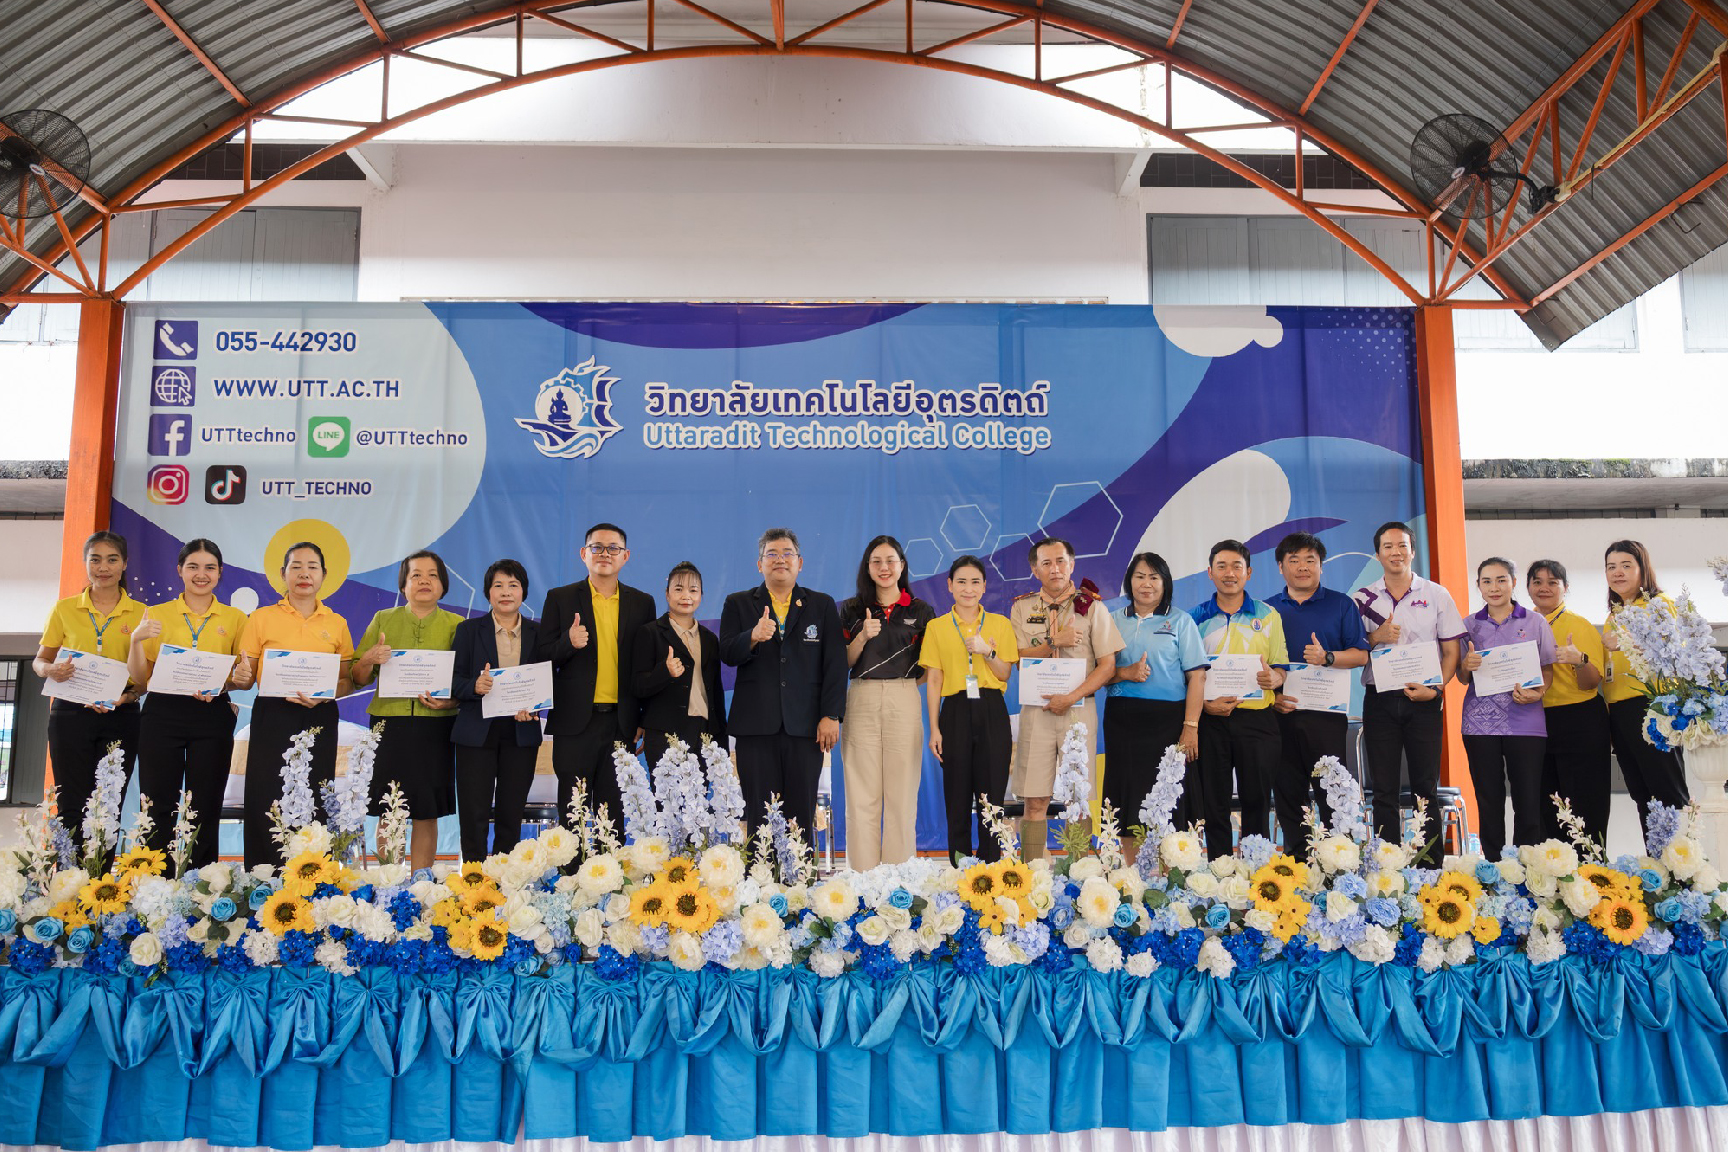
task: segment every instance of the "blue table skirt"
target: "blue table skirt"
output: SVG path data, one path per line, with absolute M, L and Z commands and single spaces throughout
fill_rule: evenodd
M 805 970 L 692 974 L 653 964 L 634 979 L 611 984 L 584 964 L 529 977 L 506 971 L 409 977 L 379 968 L 340 978 L 316 968 L 169 976 L 153 982 L 57 969 L 31 977 L 0 968 L 0 1143 L 58 1145 L 71 1149 L 196 1138 L 213 1144 L 283 1148 L 461 1140 L 710 1136 L 984 1133 L 1312 1122 L 1421 1116 L 1442 1123 L 1728 1103 L 1728 946 L 1715 942 L 1698 957 L 1625 955 L 1605 966 L 1569 957 L 1537 968 L 1513 954 L 1430 974 L 1333 955 L 1316 968 L 1273 962 L 1224 982 L 1192 971 L 1161 970 L 1145 980 L 1078 967 L 1055 976 L 1016 968 L 963 977 L 950 966 L 925 966 L 881 985 L 859 972 L 824 982 Z

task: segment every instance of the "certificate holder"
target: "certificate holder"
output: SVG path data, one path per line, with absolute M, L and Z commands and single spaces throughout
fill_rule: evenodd
M 335 700 L 340 672 L 341 657 L 334 653 L 265 649 L 262 654 L 257 693 L 262 697 L 286 698 L 302 694 L 316 700 Z
M 1438 689 L 1443 686 L 1438 643 L 1430 639 L 1397 646 L 1384 645 L 1373 648 L 1370 653 L 1370 665 L 1377 692 L 1402 691 L 1407 684 L 1417 684 Z
M 1242 701 L 1257 701 L 1263 699 L 1265 694 L 1258 682 L 1258 676 L 1262 669 L 1262 657 L 1257 654 L 1219 654 L 1210 657 L 1205 679 L 1204 698 L 1210 700 L 1232 696 Z
M 70 661 L 74 674 L 64 682 L 45 678 L 42 695 L 74 704 L 113 708 L 125 690 L 128 680 L 126 663 L 91 653 L 60 647 L 54 662 Z

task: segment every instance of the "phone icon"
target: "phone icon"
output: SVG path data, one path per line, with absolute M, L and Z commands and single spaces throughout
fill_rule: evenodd
M 158 320 L 155 327 L 155 358 L 162 359 L 189 360 L 196 358 L 198 338 L 198 322 L 182 320 Z
M 225 505 L 239 504 L 245 502 L 247 490 L 247 469 L 242 465 L 213 465 L 206 469 L 204 485 L 204 498 L 208 504 Z

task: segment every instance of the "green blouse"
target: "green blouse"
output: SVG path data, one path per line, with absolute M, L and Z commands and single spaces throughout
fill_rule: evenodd
M 376 612 L 355 649 L 356 660 L 377 644 L 382 633 L 394 649 L 449 650 L 453 648 L 456 627 L 463 617 L 438 607 L 422 620 L 407 605 Z M 377 717 L 400 717 L 413 716 L 452 718 L 457 714 L 454 708 L 442 710 L 428 708 L 415 698 L 383 698 L 375 693 L 367 709 L 368 714 Z M 370 683 L 376 683 L 378 668 L 373 668 Z

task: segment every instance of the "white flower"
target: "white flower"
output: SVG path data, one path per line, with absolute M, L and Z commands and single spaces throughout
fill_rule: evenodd
M 1185 903 L 1176 903 L 1172 907 L 1179 928 L 1185 929 L 1195 927 L 1197 922 L 1193 912 L 1191 906 Z
M 920 942 L 917 936 L 911 930 L 900 930 L 894 932 L 889 939 L 890 949 L 896 960 L 904 963 L 920 951 Z
M 660 871 L 670 859 L 670 853 L 666 843 L 661 837 L 649 836 L 636 840 L 624 849 L 624 862 L 635 873 L 645 875 Z
M 10 869 L 0 871 L 0 907 L 15 907 L 22 898 L 28 884 L 27 877 Z
M 1349 952 L 1358 959 L 1368 963 L 1383 964 L 1391 961 L 1395 953 L 1396 941 L 1388 930 L 1379 926 L 1370 924 L 1366 929 L 1361 939 L 1355 944 L 1348 947 Z
M 538 935 L 534 937 L 532 942 L 537 953 L 541 955 L 548 955 L 552 950 L 554 945 L 552 936 L 542 929 Z
M 1003 967 L 1016 963 L 1015 951 L 1010 944 L 1007 937 L 993 933 L 985 933 L 982 939 L 982 950 L 988 964 L 994 967 Z
M 1638 860 L 1639 870 L 1647 869 L 1657 873 L 1661 882 L 1659 887 L 1664 888 L 1668 886 L 1670 878 L 1667 866 L 1657 859 L 1647 856 L 1640 856 Z
M 539 908 L 532 905 L 527 905 L 511 910 L 507 918 L 508 930 L 515 935 L 528 936 L 532 934 L 532 930 L 540 926 L 542 921 L 542 914 Z
M 1069 871 L 1069 878 L 1074 881 L 1083 882 L 1090 878 L 1102 876 L 1104 871 L 1101 861 L 1096 856 L 1083 856 L 1071 864 Z
M 424 921 L 417 921 L 402 933 L 402 938 L 409 941 L 424 942 L 431 941 L 433 937 L 432 927 Z
M 1149 977 L 1158 967 L 1157 962 L 1149 951 L 1142 951 L 1130 956 L 1125 963 L 1125 969 L 1128 975 L 1140 978 Z
M 739 884 L 744 878 L 745 869 L 742 857 L 736 849 L 728 845 L 718 845 L 708 849 L 700 858 L 698 866 L 703 881 L 712 886 L 731 886 Z
M 1207 899 L 1217 898 L 1221 888 L 1221 882 L 1208 871 L 1198 871 L 1188 876 L 1186 883 L 1188 890 L 1196 896 Z
M 263 967 L 275 964 L 278 958 L 278 941 L 276 936 L 268 930 L 260 929 L 251 929 L 242 936 L 241 944 L 245 953 L 254 966 Z
M 1219 898 L 1234 909 L 1245 909 L 1252 904 L 1252 888 L 1250 878 L 1239 871 L 1225 879 L 1220 885 Z
M 1113 924 L 1116 911 L 1122 900 L 1114 886 L 1100 876 L 1094 876 L 1082 884 L 1080 893 L 1076 900 L 1076 908 L 1086 923 L 1095 928 L 1108 928 Z
M 1137 903 L 1141 900 L 1145 890 L 1145 883 L 1137 868 L 1129 866 L 1117 869 L 1109 874 L 1108 879 L 1130 902 Z
M 520 839 L 508 854 L 510 860 L 518 864 L 532 867 L 536 875 L 547 870 L 544 844 L 537 838 Z
M 1399 872 L 1409 864 L 1409 854 L 1402 844 L 1383 841 L 1379 841 L 1374 847 L 1374 860 L 1377 869 L 1381 871 Z
M 198 872 L 199 879 L 205 883 L 212 894 L 219 894 L 227 891 L 232 882 L 233 868 L 225 863 L 217 862 L 202 867 Z
M 1232 974 L 1236 966 L 1234 958 L 1217 937 L 1208 937 L 1202 946 L 1196 962 L 1196 968 L 1217 978 L 1225 978 Z
M 1676 836 L 1663 851 L 1661 861 L 1675 879 L 1683 881 L 1690 879 L 1704 863 L 1702 849 L 1695 840 L 1687 836 Z
M 915 932 L 920 950 L 926 953 L 934 952 L 942 944 L 943 936 L 933 923 L 925 920 Z
M 1526 869 L 1522 862 L 1513 858 L 1504 858 L 1496 863 L 1502 880 L 1513 885 L 1524 883 L 1526 879 Z
M 312 908 L 315 923 L 320 927 L 336 926 L 345 929 L 353 928 L 356 914 L 356 903 L 351 896 L 343 894 L 322 898 L 312 901 Z
M 1209 869 L 1213 874 L 1221 879 L 1236 874 L 1240 869 L 1238 862 L 1234 856 L 1221 856 L 1211 861 Z
M 159 937 L 151 932 L 146 932 L 133 940 L 129 948 L 129 956 L 134 963 L 143 968 L 153 967 L 161 963 L 164 957 L 164 949 Z
M 1340 836 L 1330 836 L 1318 842 L 1313 849 L 1315 857 L 1325 871 L 1332 873 L 1351 872 L 1357 870 L 1361 864 L 1361 849 L 1355 842 Z
M 1561 922 L 1558 914 L 1548 907 L 1537 907 L 1532 916 L 1532 923 L 1533 929 L 1557 933 L 1561 931 Z
M 89 874 L 82 867 L 74 867 L 55 872 L 48 882 L 46 895 L 50 904 L 57 904 L 69 899 L 75 899 L 80 888 L 90 880 Z
M 1178 831 L 1165 836 L 1159 846 L 1160 857 L 1169 868 L 1190 872 L 1198 868 L 1205 862 L 1204 845 L 1198 836 L 1186 831 Z
M 203 944 L 208 940 L 208 934 L 211 922 L 207 919 L 200 919 L 189 926 L 187 933 L 188 940 L 194 943 Z
M 1384 897 L 1395 898 L 1405 891 L 1405 879 L 1401 872 L 1380 870 L 1368 874 L 1366 878 L 1370 897 Z
M 369 902 L 360 904 L 355 920 L 355 928 L 365 939 L 381 942 L 390 940 L 395 932 L 394 923 L 389 913 L 384 907 Z
M 1459 854 L 1448 854 L 1442 859 L 1442 871 L 1458 871 L 1473 876 L 1483 857 L 1480 852 Z
M 580 849 L 580 841 L 574 832 L 560 825 L 554 825 L 541 831 L 537 838 L 547 866 L 553 868 L 560 868 L 569 863 Z
M 598 909 L 590 908 L 579 914 L 576 918 L 572 935 L 575 940 L 585 948 L 592 950 L 597 949 L 605 938 L 605 919 Z
M 810 892 L 810 908 L 820 917 L 836 922 L 848 919 L 858 909 L 858 899 L 851 887 L 844 879 L 836 877 L 819 885 Z
M 809 959 L 811 969 L 819 978 L 826 979 L 837 977 L 844 972 L 846 964 L 846 954 L 838 949 L 823 949 L 812 953 Z
M 1466 964 L 1475 956 L 1475 939 L 1470 933 L 1461 933 L 1450 941 L 1446 946 L 1445 957 L 1448 966 L 1458 966 Z
M 857 927 L 857 933 L 860 939 L 866 944 L 874 946 L 881 945 L 887 942 L 890 931 L 888 924 L 878 915 L 873 915 L 861 921 Z
M 1586 879 L 1574 879 L 1560 884 L 1560 894 L 1568 909 L 1575 917 L 1582 918 L 1588 916 L 1594 909 L 1601 898 L 1599 891 L 1593 883 Z
M 1327 893 L 1325 906 L 1326 918 L 1329 922 L 1336 923 L 1349 917 L 1357 911 L 1357 903 L 1338 891 L 1334 890 Z
M 350 975 L 358 970 L 347 961 L 347 949 L 339 942 L 326 939 L 315 948 L 314 958 L 319 965 L 329 971 L 342 975 Z
M 1114 940 L 1104 936 L 1093 940 L 1087 945 L 1086 952 L 1087 961 L 1094 970 L 1103 973 L 1115 971 L 1122 966 L 1123 958 L 1121 950 Z
M 667 950 L 667 957 L 677 968 L 687 971 L 696 971 L 702 968 L 705 962 L 699 938 L 691 933 L 679 930 L 670 933 Z
M 1063 942 L 1067 947 L 1075 949 L 1085 949 L 1092 938 L 1092 932 L 1083 921 L 1075 920 L 1063 931 Z
M 639 930 L 627 920 L 616 920 L 609 923 L 606 930 L 607 942 L 616 951 L 623 955 L 631 955 L 641 950 L 642 944 Z
M 1053 895 L 1048 884 L 1034 886 L 1027 897 L 1027 902 L 1034 912 L 1041 916 L 1045 915 L 1053 908 L 1054 902 Z
M 1541 900 L 1553 899 L 1558 893 L 1559 883 L 1557 877 L 1543 872 L 1539 872 L 1533 869 L 1528 869 L 1526 879 L 1526 886 L 1531 896 Z
M 1690 882 L 1695 890 L 1708 894 L 1714 893 L 1721 885 L 1721 877 L 1716 867 L 1706 860 L 1702 862 L 1690 878 Z
M 1527 845 L 1519 848 L 1519 858 L 1530 875 L 1539 874 L 1556 878 L 1574 874 L 1579 863 L 1576 851 L 1568 844 L 1557 839 L 1550 839 L 1536 845 Z
M 1245 927 L 1254 929 L 1269 934 L 1273 932 L 1277 922 L 1276 915 L 1264 909 L 1254 908 L 1246 912 L 1243 923 Z
M 1529 935 L 1526 945 L 1526 952 L 1529 962 L 1534 965 L 1540 965 L 1553 961 L 1566 953 L 1566 946 L 1560 932 L 1534 928 Z
M 878 908 L 877 914 L 889 927 L 893 931 L 903 931 L 911 928 L 911 911 L 884 904 Z
M 938 931 L 944 936 L 951 936 L 963 926 L 965 918 L 964 908 L 958 904 L 951 904 L 937 913 L 934 919 Z M 930 918 L 926 916 L 925 921 L 929 922 Z
M 624 881 L 623 870 L 617 859 L 609 853 L 601 853 L 590 856 L 577 868 L 576 881 L 581 890 L 594 894 L 607 894 L 617 891 Z
M 784 932 L 783 922 L 766 903 L 749 905 L 744 908 L 740 917 L 740 927 L 746 946 L 758 949 L 765 949 Z
M 739 906 L 739 902 L 736 888 L 729 886 L 709 886 L 708 891 L 716 905 L 718 913 L 721 918 L 728 918 L 734 916 Z
M 331 833 L 322 823 L 313 823 L 301 827 L 291 832 L 287 838 L 283 851 L 285 860 L 307 853 L 320 856 L 329 856 L 331 848 Z
M 1442 941 L 1435 937 L 1429 936 L 1425 940 L 1417 959 L 1417 965 L 1422 971 L 1431 973 L 1439 969 L 1445 963 L 1445 947 Z

